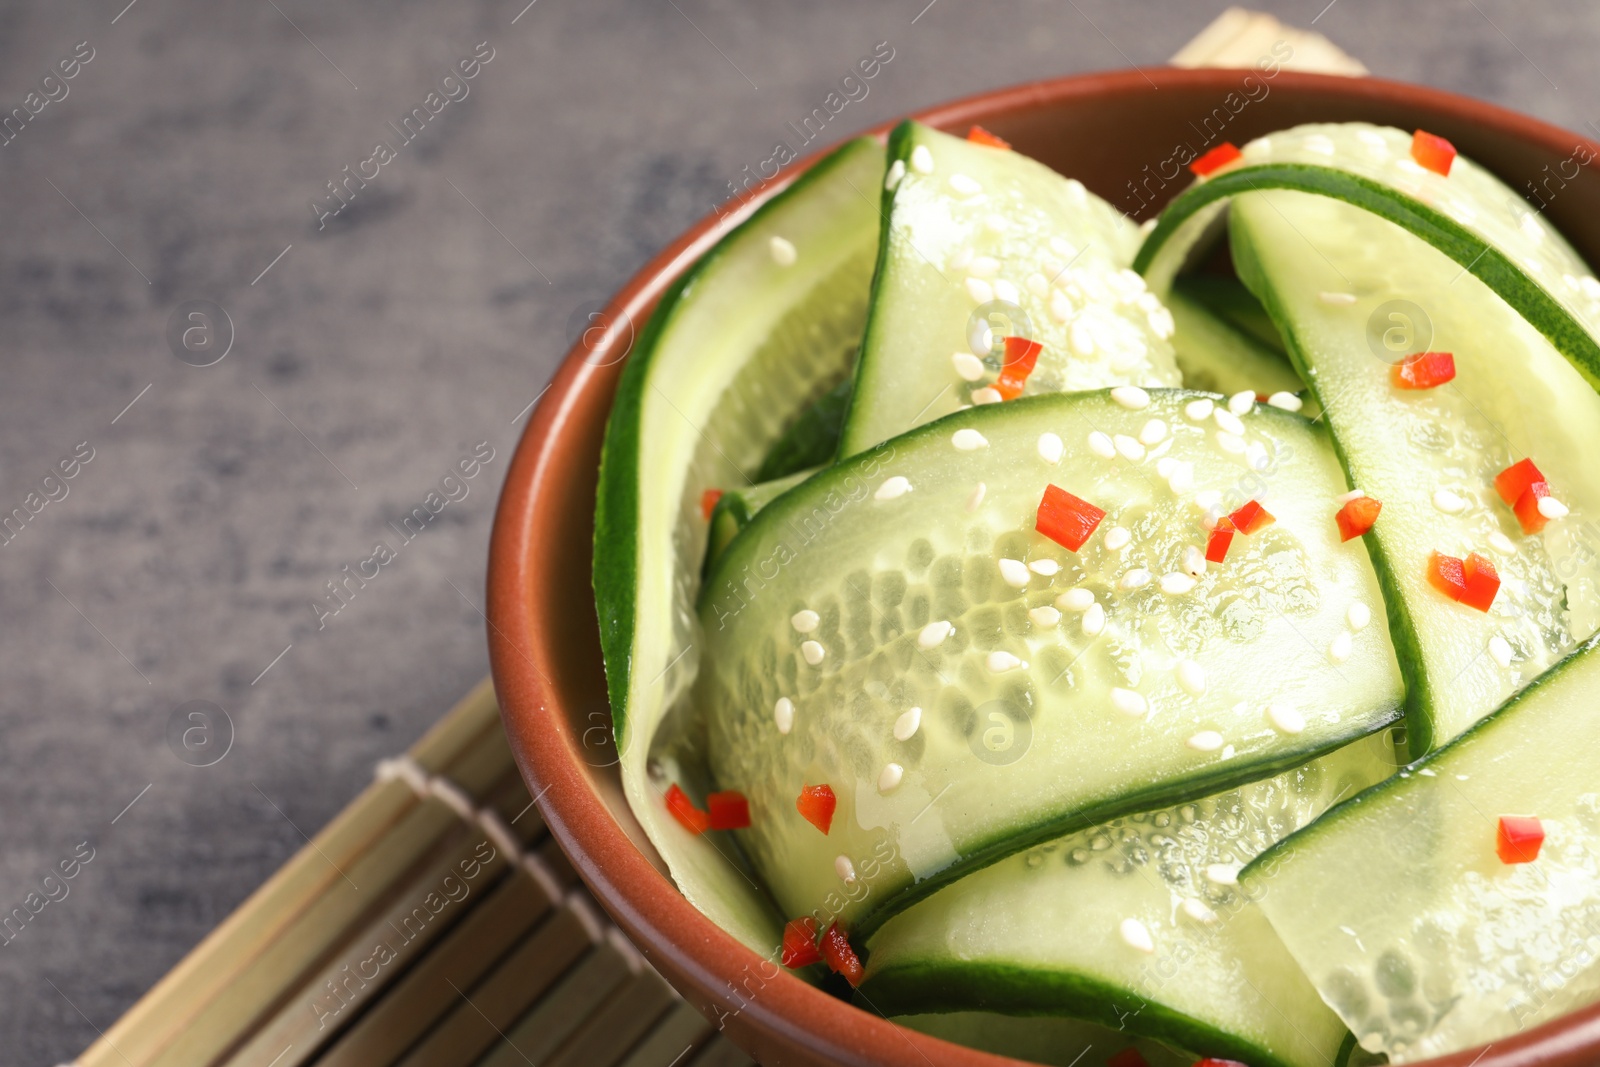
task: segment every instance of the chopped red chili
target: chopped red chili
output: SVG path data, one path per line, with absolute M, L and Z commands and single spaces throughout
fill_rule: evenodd
M 1536 481 L 1527 487 L 1518 499 L 1514 507 L 1514 511 L 1525 534 L 1535 534 L 1541 532 L 1549 520 L 1539 509 L 1539 501 L 1551 495 L 1548 483 L 1541 481 Z
M 1433 587 L 1451 599 L 1457 601 L 1461 600 L 1466 590 L 1464 562 L 1460 559 L 1432 551 L 1427 566 L 1427 579 Z
M 1036 515 L 1036 531 L 1074 552 L 1078 551 L 1092 534 L 1105 515 L 1105 511 L 1052 484 L 1047 484 Z
M 1374 524 L 1382 508 L 1381 502 L 1369 496 L 1362 496 L 1347 501 L 1336 514 L 1336 522 L 1340 531 L 1341 541 L 1346 541 L 1364 535 Z
M 998 136 L 978 125 L 973 125 L 967 135 L 967 139 L 971 142 L 1001 149 L 1008 149 L 1012 148 L 1011 144 Z
M 705 489 L 701 495 L 700 506 L 702 514 L 704 520 L 709 521 L 713 512 L 723 493 L 721 489 Z
M 1192 1067 L 1248 1067 L 1243 1062 L 1211 1057 L 1207 1057 L 1196 1062 Z
M 1481 554 L 1474 552 L 1468 555 L 1463 565 L 1463 591 L 1458 601 L 1468 606 L 1484 612 L 1489 610 L 1500 586 L 1500 581 L 1493 563 Z
M 1106 1059 L 1107 1067 L 1148 1067 L 1148 1062 L 1137 1047 L 1129 1046 Z
M 817 920 L 808 916 L 790 921 L 784 929 L 782 946 L 781 961 L 784 967 L 795 969 L 820 962 L 822 958 L 816 944 Z
M 1502 500 L 1508 505 L 1514 506 L 1528 488 L 1536 482 L 1545 482 L 1546 478 L 1530 458 L 1525 458 L 1500 472 L 1495 478 L 1494 484 Z
M 1012 400 L 1022 395 L 1028 377 L 1034 369 L 1043 344 L 1021 337 L 1009 336 L 1004 339 L 1004 363 L 994 387 L 1004 400 Z
M 717 830 L 743 829 L 750 826 L 749 804 L 747 798 L 739 791 L 723 791 L 708 795 L 707 799 L 710 827 Z
M 796 804 L 798 812 L 825 835 L 829 833 L 833 816 L 837 805 L 837 797 L 829 785 L 803 786 Z
M 665 798 L 667 808 L 685 829 L 695 834 L 703 834 L 710 826 L 710 818 L 707 813 L 696 808 L 680 787 L 675 783 L 668 789 Z
M 1224 142 L 1195 159 L 1189 166 L 1190 171 L 1200 177 L 1208 176 L 1217 170 L 1241 158 L 1241 151 L 1232 142 Z
M 1532 862 L 1537 859 L 1545 836 L 1541 821 L 1537 817 L 1523 816 L 1501 816 L 1498 821 L 1496 848 L 1499 857 L 1504 864 L 1511 865 Z
M 1448 176 L 1457 153 L 1451 142 L 1442 137 L 1417 129 L 1414 133 L 1411 151 L 1412 158 L 1422 167 L 1444 176 Z
M 830 969 L 840 974 L 854 987 L 859 985 L 864 973 L 864 969 L 857 955 L 851 946 L 847 937 L 838 923 L 834 921 L 823 935 L 820 947 L 822 957 Z
M 1229 517 L 1219 518 L 1208 539 L 1205 557 L 1209 563 L 1220 563 L 1224 561 L 1237 529 Z
M 1423 390 L 1435 388 L 1452 380 L 1457 375 L 1452 352 L 1423 352 L 1408 356 L 1390 367 L 1391 384 L 1397 389 L 1414 390 Z
M 1238 531 L 1246 535 L 1252 535 L 1275 521 L 1275 517 L 1270 513 L 1255 499 L 1247 502 L 1230 515 L 1229 518 Z

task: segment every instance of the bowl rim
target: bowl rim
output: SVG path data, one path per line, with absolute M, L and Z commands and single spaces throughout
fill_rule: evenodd
M 546 621 L 535 564 L 540 506 L 579 394 L 629 351 L 634 334 L 607 329 L 598 343 L 577 343 L 564 357 L 527 423 L 507 471 L 493 523 L 486 580 L 488 636 L 492 672 L 509 744 L 547 825 L 594 896 L 649 959 L 668 964 L 693 990 L 679 990 L 720 1026 L 737 1015 L 741 1032 L 763 1032 L 830 1062 L 920 1067 L 935 1063 L 968 1067 L 1002 1067 L 1020 1062 L 920 1034 L 840 1000 L 786 973 L 765 980 L 757 997 L 722 996 L 729 977 L 771 965 L 702 915 L 629 837 L 594 787 L 550 679 L 562 669 L 543 631 L 557 621 Z M 918 111 L 907 117 L 948 130 L 1083 98 L 1102 99 L 1163 88 L 1229 90 L 1249 69 L 1148 67 L 1077 74 L 984 91 Z M 1600 156 L 1600 142 L 1509 109 L 1444 90 L 1380 78 L 1312 74 L 1285 69 L 1274 77 L 1274 89 L 1294 88 L 1358 100 L 1396 101 L 1469 122 L 1562 157 L 1581 144 Z M 605 322 L 627 321 L 641 328 L 663 292 L 712 245 L 837 145 L 831 144 L 786 167 L 729 210 L 726 204 L 698 220 L 632 276 L 605 306 Z M 1431 1067 L 1575 1067 L 1600 1061 L 1599 1002 L 1486 1046 L 1458 1051 L 1426 1062 Z M 904 116 L 898 116 L 853 135 L 884 137 Z

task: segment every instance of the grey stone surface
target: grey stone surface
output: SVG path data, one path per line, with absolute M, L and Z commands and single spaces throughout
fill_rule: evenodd
M 894 46 L 895 58 L 829 129 L 840 136 L 928 102 L 1025 79 L 1164 60 L 1224 4 L 1037 0 L 774 4 L 688 0 L 524 0 L 319 4 L 301 0 L 103 0 L 0 5 L 0 113 L 9 113 L 80 40 L 94 57 L 0 154 L 0 513 L 20 505 L 81 441 L 94 457 L 1 552 L 0 912 L 18 905 L 84 841 L 94 853 L 60 899 L 0 949 L 0 1062 L 49 1063 L 82 1049 L 364 785 L 376 760 L 409 744 L 486 669 L 482 586 L 488 522 L 524 406 L 538 393 L 567 343 L 572 312 L 604 297 L 675 233 L 705 212 L 878 40 Z M 1591 92 L 1600 14 L 1590 5 L 1339 1 L 1317 26 L 1379 73 L 1476 94 L 1578 129 L 1600 115 Z M 495 454 L 471 487 L 322 629 L 311 605 L 480 441 Z M 309 206 L 346 164 L 354 167 L 482 41 L 494 51 L 463 99 L 452 101 L 322 230 Z M 201 369 L 175 359 L 166 340 L 168 315 L 192 298 L 224 306 L 237 335 L 225 360 Z M 192 699 L 220 704 L 235 728 L 231 751 L 213 767 L 186 766 L 166 743 L 172 710 Z M 1323 0 L 1267 5 L 1300 26 L 1317 16 Z

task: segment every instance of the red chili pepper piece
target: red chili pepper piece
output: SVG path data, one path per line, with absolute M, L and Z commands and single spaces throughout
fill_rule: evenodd
M 710 827 L 717 830 L 743 829 L 750 826 L 749 804 L 747 798 L 739 791 L 723 791 L 708 795 L 707 799 Z
M 820 962 L 822 958 L 816 944 L 816 919 L 808 916 L 790 921 L 784 929 L 781 958 L 782 965 L 792 970 Z
M 1496 848 L 1498 855 L 1502 862 L 1508 865 L 1532 862 L 1537 859 L 1545 836 L 1541 821 L 1537 817 L 1521 816 L 1501 816 L 1498 821 Z
M 702 514 L 704 520 L 709 521 L 713 512 L 723 493 L 721 489 L 705 489 L 701 496 L 700 506 Z
M 823 935 L 820 947 L 822 956 L 830 969 L 844 976 L 852 987 L 858 986 L 862 980 L 864 969 L 857 955 L 851 946 L 847 937 L 838 923 L 834 921 Z
M 998 136 L 978 125 L 972 125 L 966 138 L 971 142 L 1001 149 L 1012 149 L 1011 144 Z
M 1009 336 L 1004 339 L 1004 364 L 994 387 L 1006 401 L 1015 399 L 1023 393 L 1027 379 L 1033 370 L 1042 349 L 1042 344 L 1022 337 Z
M 1228 517 L 1238 531 L 1248 536 L 1275 522 L 1275 517 L 1265 510 L 1258 501 L 1252 500 L 1247 502 Z
M 1148 1062 L 1137 1047 L 1130 1046 L 1107 1058 L 1106 1063 L 1108 1067 L 1148 1067 Z
M 1448 176 L 1457 153 L 1452 143 L 1442 137 L 1417 129 L 1414 134 L 1411 150 L 1412 157 L 1420 166 L 1444 176 Z
M 1431 585 L 1452 600 L 1460 601 L 1466 590 L 1464 563 L 1461 559 L 1449 556 L 1433 551 L 1430 555 L 1427 567 L 1427 578 Z
M 1369 496 L 1362 496 L 1347 501 L 1336 514 L 1336 522 L 1340 531 L 1341 541 L 1346 541 L 1364 535 L 1374 524 L 1382 508 L 1381 502 Z
M 1530 458 L 1525 458 L 1500 472 L 1495 479 L 1494 484 L 1502 500 L 1508 505 L 1514 506 L 1531 485 L 1537 482 L 1546 482 L 1545 477 Z
M 667 791 L 665 799 L 667 808 L 684 828 L 695 834 L 703 834 L 710 826 L 710 818 L 707 813 L 696 808 L 688 797 L 677 784 L 673 784 Z
M 1497 593 L 1500 583 L 1495 567 L 1489 559 L 1475 552 L 1467 556 L 1463 566 L 1463 592 L 1459 599 L 1461 603 L 1484 612 L 1488 611 Z
M 1421 390 L 1431 389 L 1450 381 L 1455 377 L 1456 371 L 1452 352 L 1422 352 L 1405 357 L 1402 361 L 1391 366 L 1390 371 L 1391 383 L 1396 389 Z
M 1195 1062 L 1194 1067 L 1246 1067 L 1248 1066 L 1239 1061 L 1208 1057 Z
M 833 816 L 837 805 L 837 797 L 829 785 L 804 786 L 797 800 L 797 809 L 802 816 L 825 835 L 829 833 Z
M 1205 177 L 1240 158 L 1242 153 L 1232 142 L 1224 142 L 1195 159 L 1188 167 L 1198 177 Z
M 1543 498 L 1551 495 L 1548 483 L 1540 480 L 1529 485 L 1518 499 L 1514 507 L 1514 511 L 1525 534 L 1537 534 L 1544 528 L 1548 521 L 1539 509 L 1539 501 Z
M 1237 530 L 1231 519 L 1222 516 L 1211 531 L 1207 544 L 1205 557 L 1209 563 L 1220 563 L 1224 561 L 1233 538 Z
M 1036 515 L 1036 531 L 1074 552 L 1078 551 L 1092 534 L 1105 515 L 1105 511 L 1052 484 L 1047 484 Z

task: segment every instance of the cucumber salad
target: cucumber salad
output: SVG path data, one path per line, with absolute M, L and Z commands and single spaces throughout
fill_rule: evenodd
M 1600 474 L 1600 281 L 1527 202 L 1436 135 L 1358 124 L 1303 125 L 1195 158 L 1192 184 L 1142 228 L 1088 190 L 976 126 L 964 137 L 910 122 L 838 148 L 749 215 L 666 292 L 628 359 L 606 433 L 597 504 L 594 583 L 624 788 L 643 830 L 689 901 L 750 949 L 866 1009 L 945 1038 L 1044 1062 L 1149 1067 L 1208 1059 L 1276 1067 L 1408 1062 L 1498 1041 L 1600 997 L 1600 551 Z

